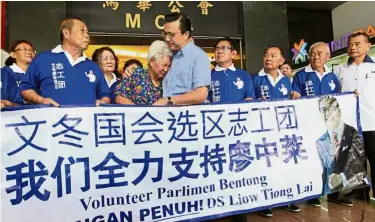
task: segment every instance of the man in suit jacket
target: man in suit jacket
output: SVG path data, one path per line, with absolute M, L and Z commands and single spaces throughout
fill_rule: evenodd
M 326 133 L 319 138 L 316 143 L 317 144 L 318 154 L 322 164 L 323 170 L 322 178 L 323 180 L 323 195 L 332 193 L 346 189 L 352 189 L 357 187 L 366 185 L 366 176 L 363 164 L 365 160 L 363 143 L 356 129 L 344 123 L 341 118 L 341 111 L 337 99 L 331 96 L 322 96 L 319 100 L 319 109 L 322 117 L 325 122 L 328 129 Z

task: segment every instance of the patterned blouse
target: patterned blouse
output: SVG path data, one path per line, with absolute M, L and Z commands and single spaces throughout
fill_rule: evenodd
M 123 97 L 127 98 L 133 101 L 137 105 L 151 105 L 155 102 L 162 98 L 162 86 L 161 84 L 157 87 L 154 86 L 148 71 L 140 67 L 138 67 L 129 78 L 124 78 L 117 86 L 115 90 L 115 95 L 119 95 Z

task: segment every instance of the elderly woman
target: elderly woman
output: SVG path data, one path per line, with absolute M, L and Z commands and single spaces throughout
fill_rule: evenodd
M 162 80 L 166 74 L 169 70 L 171 64 L 172 54 L 167 44 L 163 41 L 155 40 L 151 45 L 149 49 L 148 56 L 148 69 L 146 70 L 140 67 L 137 68 L 132 75 L 128 78 L 124 78 L 117 86 L 115 92 L 116 97 L 114 101 L 118 104 L 152 105 L 155 102 L 162 98 Z

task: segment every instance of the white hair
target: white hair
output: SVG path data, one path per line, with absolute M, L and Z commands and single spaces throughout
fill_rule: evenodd
M 326 51 L 329 55 L 330 53 L 330 49 L 328 45 L 326 44 L 328 43 L 322 42 L 317 42 L 312 45 L 311 46 L 309 50 L 309 55 L 313 49 L 314 48 L 320 45 L 325 45 Z
M 156 61 L 159 59 L 163 58 L 165 56 L 172 57 L 172 52 L 168 46 L 169 45 L 165 42 L 160 40 L 156 40 L 150 45 L 147 58 L 148 65 L 149 64 L 151 59 L 153 59 Z

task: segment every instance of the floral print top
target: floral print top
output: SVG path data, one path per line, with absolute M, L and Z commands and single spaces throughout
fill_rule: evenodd
M 155 102 L 162 98 L 162 86 L 161 84 L 157 87 L 154 86 L 148 71 L 140 67 L 138 67 L 129 78 L 124 78 L 116 87 L 115 91 L 115 95 L 119 95 L 129 99 L 133 101 L 137 105 L 151 105 Z

